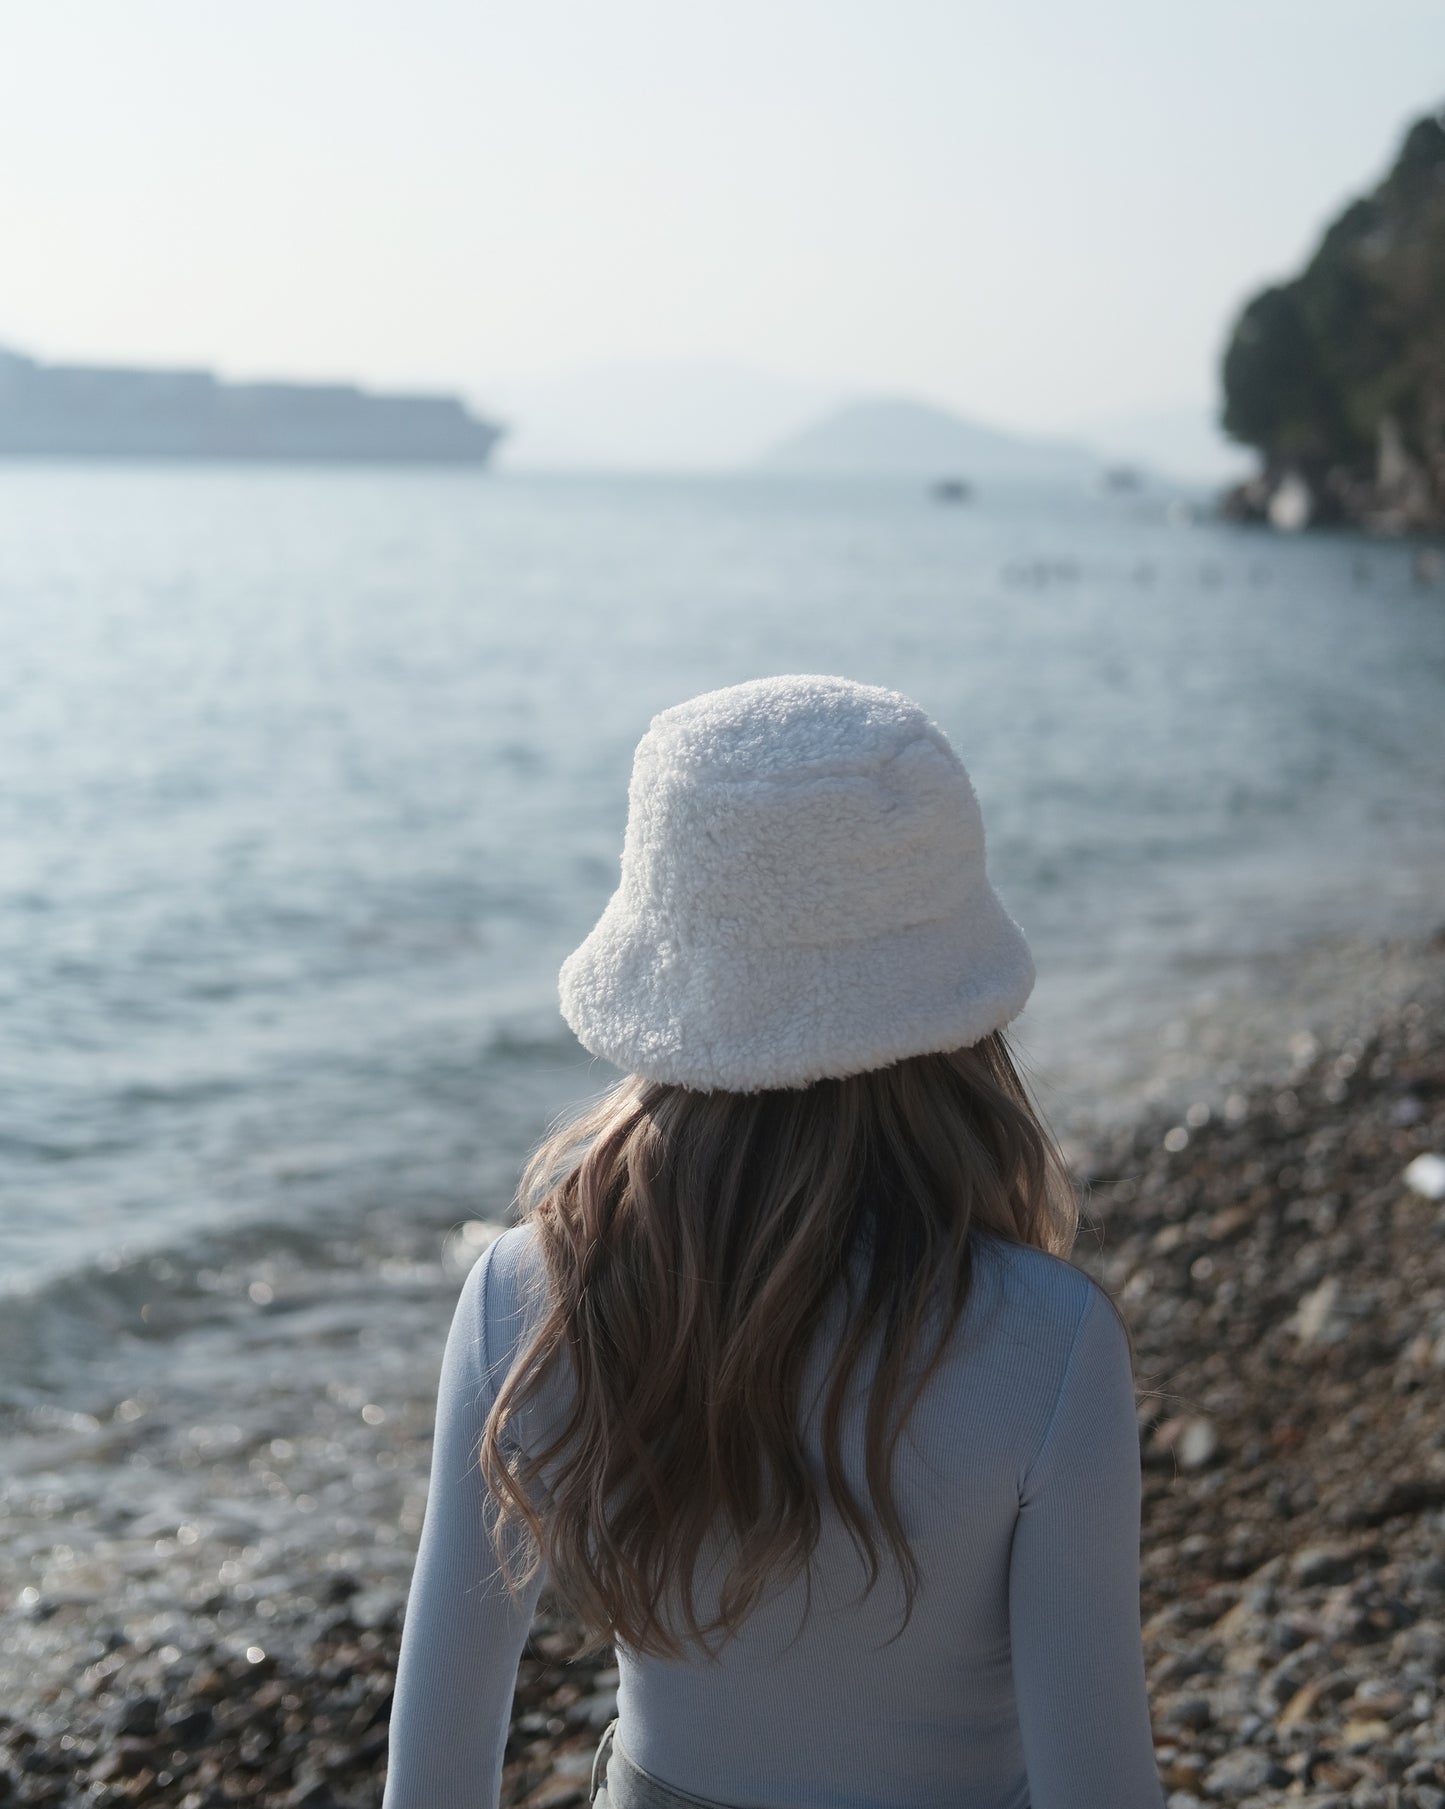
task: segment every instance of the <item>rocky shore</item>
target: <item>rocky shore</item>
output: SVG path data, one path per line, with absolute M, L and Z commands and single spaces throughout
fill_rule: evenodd
M 1445 1200 L 1445 1167 L 1429 1160 L 1445 1150 L 1445 939 L 1415 997 L 1389 1018 L 1322 1046 L 1302 1036 L 1292 1069 L 1273 1084 L 1120 1136 L 1094 1159 L 1092 1179 L 1097 1236 L 1082 1239 L 1075 1258 L 1115 1292 L 1135 1333 L 1145 1485 L 1142 1572 L 1144 1635 L 1161 1768 L 1173 1809 L 1204 1803 L 1445 1807 Z
M 1341 465 L 1308 475 L 1292 467 L 1272 465 L 1228 488 L 1219 499 L 1218 512 L 1223 520 L 1267 525 L 1287 532 L 1316 527 L 1356 529 L 1369 536 L 1419 538 L 1416 573 L 1427 581 L 1439 572 L 1439 553 L 1430 543 L 1445 532 L 1445 510 L 1419 466 L 1400 451 L 1393 461 L 1383 460 L 1387 476 L 1364 475 Z
M 1445 934 L 1423 953 L 1413 996 L 1380 1015 L 1297 1038 L 1285 1071 L 1212 1100 L 1097 1136 L 1078 1162 L 1088 1188 L 1088 1223 L 1074 1257 L 1118 1298 L 1135 1335 L 1144 1485 L 1142 1615 L 1160 1770 L 1171 1809 L 1213 1804 L 1445 1809 L 1445 1198 L 1445 1055 Z M 0 1594 L 7 1694 L 0 1708 L 0 1804 L 367 1809 L 379 1803 L 402 1599 L 351 1564 L 281 1586 L 181 1539 L 174 1587 L 180 1614 L 114 1618 L 30 1584 Z M 502 1801 L 550 1809 L 583 1802 L 598 1732 L 615 1710 L 616 1671 L 606 1658 L 569 1666 L 567 1617 L 544 1599 L 520 1671 Z

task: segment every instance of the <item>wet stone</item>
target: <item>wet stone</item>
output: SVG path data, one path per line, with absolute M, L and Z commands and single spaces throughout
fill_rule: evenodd
M 1200 1695 L 1180 1695 L 1167 1700 L 1157 1712 L 1159 1723 L 1164 1729 L 1198 1731 L 1210 1726 L 1214 1719 L 1214 1709 L 1208 1697 Z
M 1244 1793 L 1270 1788 L 1281 1788 L 1291 1782 L 1290 1774 L 1267 1753 L 1260 1750 L 1245 1749 L 1225 1754 L 1210 1766 L 1202 1781 L 1206 1797 L 1233 1799 Z
M 144 1736 L 155 1735 L 160 1705 L 158 1699 L 152 1696 L 143 1696 L 130 1699 L 124 1704 L 116 1722 L 116 1730 L 119 1735 Z
M 1294 1581 L 1306 1587 L 1336 1583 L 1347 1580 L 1355 1574 L 1358 1562 L 1351 1554 L 1315 1547 L 1307 1547 L 1294 1555 L 1290 1563 L 1290 1573 Z

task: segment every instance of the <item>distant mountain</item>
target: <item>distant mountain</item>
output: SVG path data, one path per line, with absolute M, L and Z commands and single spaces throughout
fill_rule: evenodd
M 581 366 L 536 377 L 488 381 L 486 395 L 516 423 L 501 454 L 507 468 L 608 471 L 723 471 L 753 464 L 777 439 L 792 432 L 837 400 L 840 391 L 777 376 L 753 367 L 722 360 L 694 359 L 667 361 L 634 361 Z
M 46 364 L 0 347 L 0 456 L 330 462 L 485 463 L 503 430 L 471 413 L 458 398 L 443 394 L 376 394 L 343 384 L 229 383 L 202 369 L 154 369 Z
M 772 472 L 814 475 L 891 475 L 931 479 L 946 477 L 1049 480 L 1086 479 L 1098 471 L 1099 458 L 1084 446 L 1027 438 L 978 424 L 939 407 L 904 399 L 875 399 L 847 403 L 774 447 L 760 463 Z

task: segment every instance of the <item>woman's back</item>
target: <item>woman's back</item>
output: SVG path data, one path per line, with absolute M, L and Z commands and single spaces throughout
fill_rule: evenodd
M 558 975 L 562 1013 L 584 1046 L 626 1078 L 534 1155 L 519 1191 L 524 1223 L 496 1240 L 465 1285 L 444 1359 L 430 1499 L 400 1660 L 386 1809 L 481 1809 L 496 1804 L 517 1663 L 541 1586 L 550 1576 L 593 1648 L 612 1639 L 621 1665 L 616 1755 L 685 1799 L 748 1809 L 1160 1809 L 1138 1620 L 1140 1469 L 1129 1340 L 1106 1295 L 1069 1263 L 1079 1202 L 1003 1038 L 1034 984 L 1032 955 L 988 878 L 981 810 L 964 766 L 935 722 L 900 694 L 826 675 L 784 675 L 707 693 L 655 716 L 634 757 L 618 889 Z
M 1162 1800 L 1153 1756 L 1138 1617 L 1139 1462 L 1128 1342 L 1105 1295 L 1083 1273 L 1049 1254 L 979 1235 L 966 1313 L 910 1416 L 894 1462 L 897 1504 L 923 1578 L 912 1616 L 898 1637 L 904 1590 L 887 1561 L 869 1595 L 862 1561 L 827 1501 L 816 1411 L 806 1417 L 803 1442 L 825 1509 L 809 1585 L 802 1575 L 766 1600 L 716 1656 L 680 1662 L 619 1648 L 619 1731 L 629 1758 L 667 1786 L 741 1809 L 807 1804 L 818 1809 L 1155 1809 Z M 499 1237 L 467 1280 L 447 1350 L 431 1501 L 413 1596 L 427 1624 L 410 1624 L 397 1697 L 387 1809 L 494 1799 L 517 1660 L 544 1572 L 519 1604 L 507 1603 L 482 1528 L 476 1446 L 491 1403 L 527 1339 L 530 1290 L 543 1282 L 535 1231 L 523 1224 Z M 866 1500 L 863 1431 L 868 1365 L 854 1382 L 841 1447 L 850 1485 Z M 523 1443 L 551 1434 L 566 1403 L 555 1387 L 519 1415 Z M 716 1611 L 723 1555 L 697 1578 L 697 1605 L 704 1622 Z M 819 1341 L 804 1399 L 816 1403 L 833 1331 Z

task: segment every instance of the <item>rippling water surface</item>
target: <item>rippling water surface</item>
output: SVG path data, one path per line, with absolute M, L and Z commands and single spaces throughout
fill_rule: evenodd
M 195 1387 L 240 1389 L 292 1339 L 345 1347 L 362 1319 L 386 1361 L 433 1364 L 446 1227 L 504 1215 L 521 1158 L 555 1112 L 603 1084 L 557 1017 L 554 973 L 615 884 L 631 750 L 653 712 L 701 690 L 772 672 L 827 671 L 902 688 L 936 716 L 970 767 L 985 809 L 995 881 L 1034 942 L 1041 979 L 1021 1032 L 1063 1109 L 1100 1109 L 1147 1088 L 1161 1021 L 1336 932 L 1428 925 L 1445 895 L 1445 590 L 1414 582 L 1407 549 L 1340 538 L 1285 540 L 1185 520 L 1161 499 L 1004 495 L 944 509 L 908 485 L 532 479 L 447 474 L 36 467 L 0 469 L 0 1402 L 26 1413 L 100 1411 L 163 1373 Z

